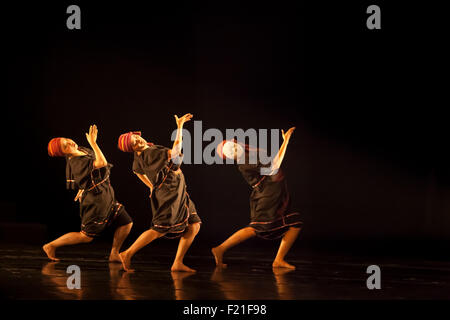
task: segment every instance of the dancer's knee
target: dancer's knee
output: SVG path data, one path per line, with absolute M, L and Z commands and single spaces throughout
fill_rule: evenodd
M 122 233 L 122 231 L 128 234 L 131 230 L 133 225 L 133 223 L 131 222 L 125 225 L 118 226 L 115 230 L 115 233 L 116 235 Z
M 84 243 L 88 243 L 92 241 L 95 238 L 88 236 L 82 232 L 80 232 L 81 238 Z
M 151 227 L 148 231 L 154 234 L 155 238 L 159 238 L 164 236 L 167 233 L 163 233 L 159 232 L 152 228 Z
M 201 223 L 197 222 L 195 223 L 194 223 L 188 226 L 192 229 L 192 231 L 194 236 L 196 236 L 198 233 L 200 229 Z
M 132 229 L 133 223 L 134 222 L 131 222 L 123 227 L 127 228 L 128 232 L 129 231 Z
M 248 231 L 249 235 L 254 236 L 256 236 L 256 229 L 255 229 L 252 227 L 246 227 L 245 229 L 247 233 Z
M 186 239 L 193 238 L 197 235 L 200 229 L 200 223 L 191 223 L 193 224 L 189 224 L 186 231 L 182 236 L 182 237 Z

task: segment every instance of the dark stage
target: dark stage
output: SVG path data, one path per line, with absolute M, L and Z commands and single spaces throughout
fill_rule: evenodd
M 0 285 L 3 298 L 23 300 L 33 299 L 42 300 L 78 299 L 89 300 L 108 300 L 112 299 L 129 300 L 319 300 L 361 300 L 412 299 L 417 300 L 450 299 L 450 261 L 431 259 L 366 257 L 352 254 L 317 252 L 304 252 L 294 249 L 288 260 L 298 268 L 295 270 L 271 269 L 271 252 L 263 249 L 259 250 L 246 246 L 232 250 L 226 258 L 228 265 L 227 269 L 215 269 L 213 256 L 206 254 L 207 249 L 194 248 L 185 260 L 187 264 L 197 269 L 197 273 L 170 272 L 169 268 L 173 259 L 174 247 L 165 243 L 160 243 L 147 248 L 137 255 L 133 265 L 137 271 L 133 273 L 123 272 L 120 264 L 107 263 L 108 247 L 104 244 L 100 244 L 63 248 L 59 252 L 60 262 L 50 262 L 38 246 L 2 246 L 0 250 Z M 382 286 L 380 290 L 369 290 L 366 286 L 366 268 L 372 264 L 380 265 Z M 78 265 L 81 270 L 81 289 L 68 289 L 66 282 L 69 275 L 65 272 L 69 265 Z
M 450 139 L 447 85 L 434 73 L 442 73 L 441 56 L 448 60 L 439 24 L 449 19 L 436 17 L 439 6 L 376 1 L 381 11 L 381 30 L 367 28 L 368 7 L 373 1 L 265 3 L 235 5 L 227 2 L 139 2 L 109 3 L 76 1 L 81 11 L 81 29 L 67 29 L 67 8 L 73 1 L 37 2 L 27 5 L 20 1 L 5 8 L 7 96 L 2 127 L 2 188 L 0 195 L 0 293 L 5 300 L 110 300 L 378 300 L 450 300 Z M 183 152 L 199 159 L 181 164 L 189 195 L 202 221 L 200 232 L 186 255 L 185 264 L 199 271 L 195 274 L 171 273 L 170 268 L 179 241 L 159 240 L 138 252 L 133 261 L 136 273 L 123 273 L 121 265 L 106 262 L 113 231 L 94 243 L 58 248 L 57 255 L 63 260 L 52 264 L 39 247 L 66 233 L 80 230 L 80 204 L 73 201 L 78 190 L 66 190 L 66 159 L 49 156 L 48 143 L 54 136 L 71 138 L 80 146 L 89 147 L 85 134 L 94 123 L 99 128 L 97 142 L 108 164 L 113 164 L 110 180 L 117 201 L 123 204 L 135 224 L 121 249 L 126 249 L 150 226 L 154 217 L 149 200 L 149 189 L 133 172 L 134 154 L 118 150 L 119 135 L 132 131 L 142 131 L 143 139 L 172 149 L 175 117 L 193 113 L 192 121 L 184 123 Z M 225 257 L 226 269 L 217 271 L 210 250 L 250 222 L 250 195 L 258 184 L 247 183 L 236 166 L 206 161 L 220 141 L 208 136 L 209 129 L 225 133 L 228 129 L 285 131 L 296 126 L 281 165 L 293 212 L 299 212 L 304 226 L 286 259 L 297 267 L 296 271 L 272 270 L 271 264 L 280 242 L 252 239 L 231 249 Z M 67 266 L 78 265 L 81 270 L 81 289 L 67 289 Z M 381 271 L 381 289 L 367 289 L 368 266 L 377 264 Z

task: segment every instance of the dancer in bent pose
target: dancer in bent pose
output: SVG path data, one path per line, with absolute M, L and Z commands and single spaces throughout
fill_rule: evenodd
M 186 253 L 200 229 L 201 220 L 198 215 L 196 208 L 188 193 L 184 176 L 180 168 L 183 156 L 181 152 L 182 146 L 182 132 L 184 123 L 192 119 L 192 114 L 187 114 L 180 118 L 175 115 L 177 126 L 177 134 L 172 149 L 149 143 L 141 137 L 141 132 L 130 132 L 120 135 L 118 142 L 118 147 L 121 151 L 134 153 L 133 171 L 144 184 L 149 188 L 151 205 L 153 217 L 150 229 L 142 233 L 134 243 L 126 250 L 119 254 L 125 271 L 135 271 L 130 266 L 132 257 L 142 248 L 160 237 L 173 238 L 180 238 L 177 252 L 170 271 L 176 271 L 195 272 L 195 270 L 184 265 L 183 260 Z
M 126 211 L 123 205 L 117 202 L 114 191 L 110 183 L 110 173 L 112 164 L 108 163 L 96 141 L 98 132 L 96 125 L 92 125 L 85 135 L 92 149 L 79 146 L 72 140 L 67 138 L 53 138 L 48 145 L 48 154 L 52 157 L 66 157 L 66 176 L 68 189 L 79 189 L 74 201 L 80 202 L 81 231 L 68 233 L 49 243 L 45 244 L 43 248 L 49 259 L 56 261 L 60 260 L 55 257 L 55 251 L 58 247 L 90 242 L 107 228 L 115 230 L 112 247 L 109 257 L 110 262 L 120 262 L 119 251 L 124 241 L 132 228 L 132 220 Z
M 250 164 L 250 153 L 258 150 L 233 140 L 224 141 L 218 145 L 217 152 L 224 159 L 229 158 L 237 161 L 239 170 L 245 179 L 253 189 L 250 198 L 250 211 L 251 221 L 248 226 L 237 231 L 221 244 L 211 250 L 213 254 L 217 267 L 227 267 L 223 262 L 223 256 L 226 251 L 238 244 L 250 238 L 257 236 L 266 239 L 274 239 L 282 237 L 278 252 L 273 262 L 272 266 L 276 268 L 281 267 L 295 269 L 295 267 L 284 260 L 285 256 L 298 236 L 303 223 L 299 219 L 299 213 L 290 211 L 290 196 L 288 192 L 286 180 L 280 167 L 284 157 L 290 138 L 295 126 L 286 132 L 282 131 L 284 141 L 272 162 L 270 167 L 266 167 L 268 175 L 262 175 L 260 170 L 264 167 L 258 160 L 256 164 Z

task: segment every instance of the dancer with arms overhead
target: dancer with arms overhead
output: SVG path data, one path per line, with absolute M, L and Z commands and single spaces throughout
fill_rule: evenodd
M 244 178 L 253 189 L 250 198 L 250 225 L 237 231 L 221 244 L 211 250 L 214 256 L 217 267 L 225 267 L 223 256 L 229 249 L 242 242 L 256 236 L 266 239 L 282 238 L 278 252 L 271 266 L 295 269 L 293 265 L 286 262 L 284 258 L 299 234 L 302 224 L 299 213 L 292 211 L 290 207 L 291 201 L 284 174 L 280 168 L 291 136 L 296 127 L 292 127 L 285 134 L 282 130 L 283 142 L 277 154 L 269 166 L 264 166 L 257 160 L 255 164 L 251 164 L 252 153 L 259 150 L 234 140 L 224 141 L 218 145 L 217 152 L 221 157 L 235 160 L 238 164 L 238 168 Z
M 149 229 L 141 234 L 135 242 L 126 250 L 120 253 L 124 269 L 128 271 L 135 271 L 130 268 L 132 257 L 141 249 L 160 237 L 173 238 L 179 238 L 178 249 L 171 270 L 178 271 L 195 272 L 195 270 L 184 265 L 183 260 L 186 253 L 200 229 L 201 220 L 198 215 L 195 205 L 189 196 L 184 175 L 180 168 L 183 156 L 181 152 L 182 146 L 182 132 L 184 123 L 192 119 L 192 114 L 187 114 L 180 118 L 175 115 L 177 126 L 177 134 L 172 149 L 150 143 L 141 137 L 141 132 L 130 132 L 120 135 L 118 142 L 118 147 L 122 152 L 134 152 L 133 171 L 137 176 L 149 189 L 152 214 L 152 223 Z
M 67 189 L 79 190 L 74 200 L 80 202 L 81 231 L 68 233 L 51 242 L 44 245 L 43 249 L 50 259 L 56 261 L 55 251 L 58 247 L 90 242 L 107 228 L 115 230 L 111 252 L 109 256 L 109 262 L 120 262 L 119 251 L 124 241 L 132 228 L 132 220 L 126 211 L 123 205 L 116 200 L 114 191 L 110 182 L 110 176 L 112 164 L 108 163 L 97 143 L 98 130 L 94 124 L 85 135 L 92 149 L 79 146 L 71 139 L 61 137 L 52 139 L 48 145 L 48 154 L 52 157 L 66 157 L 66 169 Z

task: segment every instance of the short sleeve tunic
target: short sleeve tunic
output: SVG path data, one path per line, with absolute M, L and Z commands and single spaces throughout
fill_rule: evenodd
M 81 198 L 80 204 L 81 232 L 92 237 L 98 236 L 105 228 L 116 216 L 123 207 L 121 204 L 116 201 L 114 191 L 110 183 L 110 172 L 112 164 L 106 166 L 98 169 L 94 168 L 95 154 L 91 149 L 80 147 L 80 150 L 86 153 L 86 155 L 67 158 L 66 169 L 67 189 L 80 189 L 84 190 Z
M 249 226 L 255 229 L 257 236 L 266 239 L 275 239 L 283 236 L 289 227 L 299 227 L 303 224 L 300 220 L 300 214 L 291 210 L 291 201 L 284 174 L 280 168 L 275 175 L 261 175 L 261 169 L 266 166 L 258 162 L 257 164 L 239 164 L 238 168 L 244 178 L 253 189 L 250 198 L 250 213 L 251 219 Z
M 181 236 L 188 225 L 197 222 L 201 222 L 194 203 L 190 198 L 187 189 L 185 178 L 180 168 L 182 157 L 172 160 L 168 157 L 170 149 L 159 145 L 151 145 L 139 154 L 135 151 L 133 165 L 133 172 L 141 175 L 145 174 L 154 186 L 153 192 L 151 196 L 152 222 L 151 228 L 159 232 L 164 233 L 166 238 L 175 238 Z

